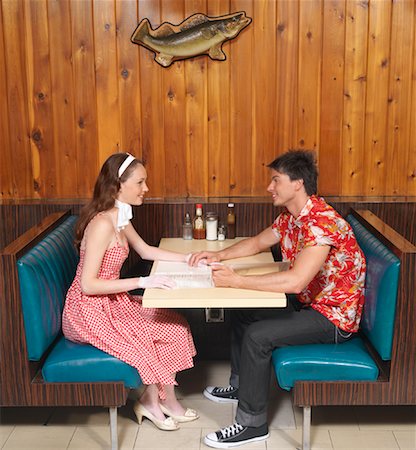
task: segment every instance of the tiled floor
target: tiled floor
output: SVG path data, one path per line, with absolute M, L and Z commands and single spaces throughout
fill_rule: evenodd
M 235 405 L 213 403 L 204 398 L 201 393 L 204 386 L 223 384 L 228 380 L 228 364 L 224 362 L 198 362 L 195 368 L 179 375 L 178 396 L 183 399 L 183 404 L 197 409 L 201 415 L 199 420 L 181 426 L 180 430 L 172 432 L 158 431 L 146 418 L 139 427 L 132 411 L 132 402 L 119 410 L 118 421 L 119 445 L 121 450 L 144 449 L 187 450 L 208 448 L 201 442 L 205 434 L 232 423 L 235 411 Z M 5 450 L 84 449 L 110 449 L 108 410 L 101 408 L 5 408 L 0 410 L 0 448 Z M 311 441 L 312 449 L 364 450 L 368 449 L 387 450 L 399 449 L 416 450 L 416 409 L 411 407 L 317 407 L 312 409 L 312 424 Z M 271 437 L 266 441 L 240 448 L 247 450 L 254 449 L 295 449 L 301 446 L 301 409 L 292 407 L 290 394 L 279 390 L 272 383 L 269 420 Z

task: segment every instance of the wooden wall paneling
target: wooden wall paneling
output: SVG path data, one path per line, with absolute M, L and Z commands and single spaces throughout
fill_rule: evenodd
M 409 157 L 406 171 L 407 177 L 407 192 L 409 196 L 416 196 L 416 127 L 412 125 L 410 130 Z M 411 96 L 411 116 L 410 123 L 415 125 L 416 121 L 416 24 L 414 27 L 412 60 L 411 64 L 412 70 L 411 84 L 410 88 Z
M 7 171 L 12 183 L 12 198 L 31 198 L 33 194 L 33 184 L 32 161 L 28 136 L 29 130 L 27 98 L 27 88 L 25 79 L 26 69 L 26 61 L 24 17 L 24 2 L 20 0 L 5 0 L 1 2 L 3 18 L 2 28 L 5 52 L 4 62 L 6 71 L 8 116 L 9 146 L 7 149 L 10 153 L 9 165 L 1 169 L 3 173 Z
M 407 195 L 407 183 L 406 172 L 408 161 L 409 144 L 411 124 L 411 98 L 409 94 L 411 86 L 412 67 L 409 63 L 412 59 L 414 49 L 413 44 L 415 20 L 415 3 L 407 0 L 397 0 L 392 5 L 392 23 L 391 42 L 390 75 L 388 94 L 388 111 L 386 157 L 386 194 L 391 195 Z M 401 157 L 397 158 L 400 153 Z
M 207 69 L 208 69 L 207 80 L 208 88 L 207 92 L 208 112 L 207 120 L 208 122 L 207 135 L 208 143 L 208 195 L 214 197 L 226 197 L 230 195 L 230 111 L 228 106 L 230 103 L 230 53 L 231 43 L 227 42 L 223 44 L 223 50 L 227 56 L 226 61 L 208 61 Z M 207 15 L 214 17 L 231 13 L 229 0 L 209 0 L 207 7 Z
M 299 2 L 288 0 L 279 0 L 277 4 L 276 39 L 276 117 L 273 124 L 274 132 L 274 140 L 276 148 L 275 156 L 282 153 L 287 150 L 298 146 L 297 138 L 298 132 L 297 114 L 298 94 L 298 69 L 299 47 Z
M 163 130 L 164 136 L 165 172 L 165 192 L 167 196 L 172 197 L 183 196 L 187 189 L 186 170 L 186 152 L 187 138 L 185 128 L 186 122 L 185 77 L 185 61 L 181 60 L 174 63 L 162 71 L 162 85 L 163 93 L 162 100 L 164 108 L 164 126 Z M 172 1 L 162 3 L 162 22 L 169 22 L 175 25 L 181 23 L 185 19 L 184 0 L 170 0 Z
M 322 0 L 310 0 L 305 2 L 300 2 L 299 21 L 299 61 L 298 84 L 298 103 L 297 107 L 298 121 L 298 132 L 297 141 L 299 146 L 309 149 L 319 149 L 319 138 L 318 134 L 319 124 L 319 106 L 320 92 L 322 33 Z
M 364 188 L 367 195 L 385 195 L 386 163 L 385 155 L 386 145 L 387 106 L 388 98 L 388 86 L 390 55 L 391 4 L 391 2 L 385 2 L 370 1 L 369 18 L 368 63 L 368 72 L 366 106 L 366 128 L 364 152 L 365 172 L 365 184 Z
M 99 150 L 99 166 L 112 154 L 120 150 L 120 125 L 119 102 L 117 67 L 116 24 L 114 1 L 100 0 L 94 0 L 93 2 L 95 65 L 96 73 L 97 103 L 98 138 Z
M 344 79 L 345 26 L 345 0 L 332 0 L 324 2 L 323 7 L 322 65 L 320 108 L 319 114 L 320 118 L 319 141 L 319 158 L 320 164 L 319 191 L 327 195 L 335 195 L 341 191 L 342 157 L 341 151 L 342 133 L 343 93 Z
M 57 196 L 62 198 L 73 197 L 75 188 L 75 193 L 78 180 L 76 157 L 74 106 L 74 87 L 73 83 L 71 26 L 70 2 L 66 0 L 48 0 L 48 17 L 50 56 L 52 63 L 50 67 L 52 91 L 53 136 L 54 136 L 55 168 L 56 174 Z M 41 161 L 41 164 L 48 164 L 48 161 Z
M 186 196 L 197 197 L 206 197 L 208 193 L 208 130 L 207 117 L 208 113 L 207 90 L 207 78 L 208 56 L 202 56 L 185 61 L 185 102 L 186 122 L 185 126 L 186 134 L 186 173 Z M 207 14 L 206 4 L 206 0 L 185 0 L 185 18 L 197 13 L 202 13 Z
M 120 118 L 121 122 L 120 147 L 122 151 L 127 151 L 140 159 L 142 158 L 141 135 L 142 137 L 141 124 L 140 71 L 138 46 L 132 43 L 130 38 L 137 25 L 137 3 L 134 1 L 116 0 L 117 35 L 118 63 L 119 97 Z
M 230 191 L 230 196 L 250 196 L 252 192 L 252 170 L 254 162 L 254 151 L 252 145 L 252 131 L 254 126 L 253 119 L 253 105 L 252 101 L 253 89 L 252 81 L 253 61 L 253 25 L 251 24 L 239 34 L 237 39 L 230 42 L 229 55 L 231 66 L 230 97 L 230 107 L 231 141 L 230 174 L 231 178 Z M 251 0 L 231 0 L 230 5 L 231 12 L 245 11 L 247 16 L 253 17 L 253 5 Z
M 25 2 L 26 43 L 27 55 L 27 81 L 30 133 L 30 144 L 31 148 L 34 189 L 34 196 L 45 197 L 49 196 L 54 197 L 58 196 L 57 181 L 57 160 L 54 142 L 54 125 L 52 110 L 52 92 L 50 66 L 49 37 L 47 2 L 43 0 L 35 2 Z
M 93 8 L 92 0 L 71 2 L 71 8 L 73 75 L 75 89 L 74 96 L 75 138 L 77 169 L 77 173 L 82 175 L 78 177 L 77 184 L 78 198 L 91 197 L 94 185 L 99 169 L 99 157 L 97 111 L 96 101 L 97 95 L 95 76 L 94 45 Z
M 148 184 L 150 191 L 149 195 L 153 197 L 165 197 L 165 154 L 164 135 L 163 131 L 164 127 L 164 108 L 162 100 L 162 73 L 164 69 L 154 61 L 154 53 L 141 46 L 138 46 L 140 61 L 139 67 L 140 71 L 140 81 L 142 124 L 142 153 L 146 166 L 148 174 Z M 153 28 L 157 28 L 161 22 L 160 2 L 150 2 L 147 0 L 139 0 L 138 4 L 139 22 L 145 18 L 148 18 Z
M 363 153 L 365 128 L 365 103 L 367 80 L 367 55 L 368 23 L 368 4 L 359 0 L 347 0 L 345 18 L 345 52 L 344 75 L 343 125 L 341 149 L 341 187 L 340 192 L 344 195 L 359 195 L 363 190 L 365 173 L 364 168 L 364 157 Z
M 271 125 L 275 122 L 276 112 L 276 60 L 274 56 L 276 52 L 276 2 L 253 2 L 253 21 L 251 25 L 253 32 L 253 119 L 253 125 L 252 145 L 253 149 L 252 182 L 252 195 L 258 196 L 265 195 L 269 177 L 269 171 L 267 166 L 275 157 L 277 152 L 274 140 L 274 131 Z
M 2 144 L 2 151 L 0 151 L 0 199 L 13 197 L 12 168 L 12 154 L 8 150 L 10 147 L 10 142 L 8 118 L 8 86 L 6 74 L 5 45 L 4 46 L 3 32 L 0 32 L 0 98 L 4 99 L 0 103 L 0 116 L 3 120 L 0 120 L 0 136 Z M 0 24 L 3 24 L 2 4 L 0 2 Z

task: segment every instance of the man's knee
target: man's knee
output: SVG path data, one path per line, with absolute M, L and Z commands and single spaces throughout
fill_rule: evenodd
M 269 327 L 267 327 L 263 321 L 259 321 L 251 324 L 247 327 L 244 338 L 243 345 L 255 347 L 264 351 L 271 351 L 273 348 Z

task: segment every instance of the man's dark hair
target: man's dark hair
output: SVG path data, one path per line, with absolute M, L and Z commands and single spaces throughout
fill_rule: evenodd
M 268 165 L 268 167 L 289 176 L 290 180 L 293 181 L 303 179 L 305 190 L 308 195 L 313 195 L 317 193 L 317 182 L 318 172 L 315 154 L 312 150 L 295 150 L 293 149 L 281 155 Z

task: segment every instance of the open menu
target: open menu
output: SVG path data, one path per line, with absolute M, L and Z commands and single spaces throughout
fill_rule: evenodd
M 158 275 L 163 275 L 172 278 L 176 283 L 175 289 L 198 288 L 211 288 L 215 287 L 212 278 L 212 271 L 210 266 L 205 265 L 201 265 L 197 267 L 190 267 L 187 263 L 179 262 L 174 262 L 158 261 L 157 271 Z M 278 264 L 272 261 L 272 263 L 242 264 L 235 263 L 228 265 L 240 275 L 259 275 L 267 273 L 276 272 L 289 269 L 282 263 Z
M 210 267 L 211 266 L 203 265 L 196 267 L 190 267 L 187 263 L 181 262 L 176 262 L 158 261 L 157 270 L 157 274 L 170 277 L 176 282 L 175 289 L 194 288 L 210 288 L 214 287 L 212 279 L 212 271 Z

